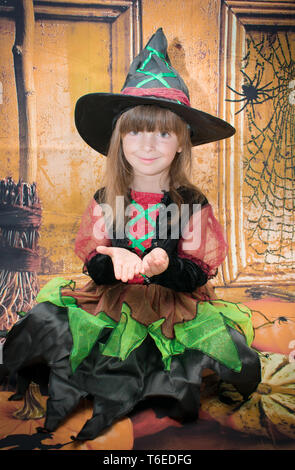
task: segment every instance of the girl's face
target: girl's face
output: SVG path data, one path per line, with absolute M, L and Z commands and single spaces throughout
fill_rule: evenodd
M 181 152 L 182 149 L 179 144 L 178 139 L 175 133 L 171 132 L 151 131 L 130 131 L 122 137 L 122 145 L 124 154 L 126 159 L 133 169 L 134 173 L 134 176 L 160 176 L 167 174 L 170 166 L 177 152 Z

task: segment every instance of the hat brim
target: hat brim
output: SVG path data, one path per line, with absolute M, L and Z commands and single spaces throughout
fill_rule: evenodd
M 110 141 L 113 129 L 113 123 L 116 117 L 127 109 L 140 105 L 151 104 L 168 108 L 179 116 L 189 124 L 192 132 L 191 137 L 192 146 L 195 146 L 216 141 L 230 137 L 235 133 L 235 129 L 227 122 L 219 118 L 194 108 L 173 101 L 161 99 L 154 97 L 144 97 L 120 94 L 104 93 L 91 93 L 81 97 L 76 103 L 75 114 L 75 121 L 76 127 L 80 135 L 88 145 L 103 155 L 107 155 Z

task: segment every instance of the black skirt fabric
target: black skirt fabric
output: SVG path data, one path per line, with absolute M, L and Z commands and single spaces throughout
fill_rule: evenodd
M 185 422 L 197 419 L 203 370 L 210 369 L 216 372 L 222 380 L 233 384 L 244 397 L 249 396 L 256 388 L 260 380 L 260 361 L 257 353 L 247 345 L 244 336 L 235 329 L 228 327 L 233 340 L 236 345 L 242 365 L 241 372 L 235 372 L 198 350 L 188 349 L 183 353 L 172 358 L 170 370 L 164 369 L 161 355 L 153 340 L 149 337 L 124 360 L 103 355 L 100 351 L 100 344 L 108 339 L 110 332 L 106 329 L 87 356 L 73 373 L 70 362 L 73 340 L 69 326 L 67 308 L 57 306 L 49 302 L 44 302 L 37 305 L 11 329 L 4 344 L 3 355 L 4 364 L 10 373 L 18 375 L 18 383 L 17 394 L 24 394 L 31 381 L 48 386 L 48 395 L 45 425 L 46 430 L 53 432 L 75 408 L 82 397 L 90 397 L 93 401 L 93 416 L 85 424 L 76 437 L 77 440 L 93 439 L 119 419 L 128 415 L 139 404 L 146 400 L 155 399 L 164 404 L 166 416 Z

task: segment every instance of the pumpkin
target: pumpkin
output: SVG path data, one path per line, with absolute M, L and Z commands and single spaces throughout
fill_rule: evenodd
M 269 297 L 269 298 L 250 301 L 243 303 L 252 310 L 252 322 L 255 334 L 252 346 L 260 351 L 270 351 L 290 356 L 290 359 L 294 357 L 295 349 L 295 303 L 283 301 Z
M 87 419 L 91 418 L 92 414 L 92 406 L 89 400 L 82 400 L 76 410 L 61 424 L 57 430 L 52 433 L 37 432 L 37 429 L 44 426 L 45 407 L 47 398 L 40 394 L 39 387 L 35 384 L 30 384 L 29 390 L 27 391 L 24 402 L 9 401 L 12 392 L 0 391 L 0 450 L 71 450 L 131 450 L 133 447 L 133 428 L 130 418 L 125 418 L 117 422 L 105 432 L 93 440 L 83 441 L 72 441 L 71 436 L 76 435 Z
M 233 385 L 222 382 L 219 387 L 219 394 L 216 393 L 216 386 L 212 388 L 213 392 L 211 395 L 207 390 L 201 400 L 201 418 L 212 418 L 224 426 L 228 426 L 236 430 L 244 433 L 265 436 L 273 440 L 290 439 L 295 439 L 295 363 L 288 360 L 287 356 L 281 354 L 269 352 L 260 354 L 262 379 L 255 392 L 245 401 L 237 391 Z

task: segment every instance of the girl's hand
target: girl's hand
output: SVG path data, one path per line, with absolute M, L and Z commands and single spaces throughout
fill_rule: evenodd
M 121 280 L 122 282 L 126 282 L 134 278 L 134 276 L 139 274 L 141 270 L 142 261 L 140 257 L 134 253 L 124 248 L 114 247 L 99 246 L 95 248 L 98 253 L 105 254 L 110 256 L 112 260 L 114 269 L 114 273 L 117 280 Z
M 141 273 L 149 277 L 160 274 L 166 270 L 169 264 L 169 258 L 165 250 L 161 248 L 155 248 L 143 258 L 142 263 Z

